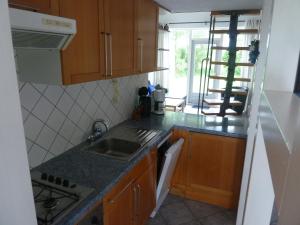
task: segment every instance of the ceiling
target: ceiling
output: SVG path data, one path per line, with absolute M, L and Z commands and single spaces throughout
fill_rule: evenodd
M 172 12 L 206 12 L 222 10 L 229 10 L 250 9 L 261 9 L 262 7 L 263 0 L 154 0 L 159 4 Z

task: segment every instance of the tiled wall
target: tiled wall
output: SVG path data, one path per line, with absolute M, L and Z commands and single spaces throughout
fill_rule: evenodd
M 30 167 L 34 167 L 58 155 L 85 140 L 90 133 L 93 121 L 98 118 L 102 118 L 110 121 L 110 126 L 113 126 L 129 118 L 136 103 L 137 99 L 137 89 L 147 84 L 147 74 L 108 80 L 91 82 L 82 84 L 67 86 L 58 86 L 29 83 L 19 83 L 19 88 L 27 148 Z

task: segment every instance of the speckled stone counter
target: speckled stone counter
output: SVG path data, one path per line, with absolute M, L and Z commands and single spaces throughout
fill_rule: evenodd
M 166 112 L 165 116 L 152 115 L 151 117 L 136 121 L 129 120 L 113 128 L 107 135 L 111 135 L 114 131 L 123 127 L 129 127 L 149 129 L 153 129 L 161 131 L 157 136 L 144 146 L 140 152 L 135 158 L 128 162 L 116 160 L 83 150 L 86 144 L 84 143 L 77 146 L 57 157 L 52 159 L 35 169 L 55 176 L 59 176 L 81 185 L 95 189 L 94 193 L 84 200 L 57 224 L 74 224 L 88 212 L 96 203 L 100 201 L 123 176 L 129 171 L 156 145 L 174 128 L 186 129 L 191 131 L 239 138 L 246 138 L 247 134 L 247 129 L 248 123 L 246 118 L 219 118 L 212 116 L 207 117 L 188 114 L 170 112 Z

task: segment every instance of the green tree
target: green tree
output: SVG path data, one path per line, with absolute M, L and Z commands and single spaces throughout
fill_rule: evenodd
M 228 62 L 229 58 L 229 53 L 230 52 L 226 51 L 222 54 L 222 61 L 227 62 Z M 235 70 L 235 75 L 236 77 L 240 77 L 241 75 L 241 69 L 240 67 L 236 67 Z M 242 55 L 240 51 L 238 53 L 237 51 L 236 58 L 236 62 L 241 62 Z M 226 69 L 221 70 L 223 71 L 223 74 L 221 75 L 226 75 L 227 77 L 227 66 Z

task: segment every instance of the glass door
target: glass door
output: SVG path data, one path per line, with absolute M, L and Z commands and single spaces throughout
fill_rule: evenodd
M 198 103 L 200 84 L 201 63 L 203 59 L 207 58 L 207 47 L 208 39 L 200 39 L 198 40 L 194 40 L 192 41 L 191 50 L 190 71 L 189 84 L 189 89 L 188 102 L 193 105 L 197 105 Z M 220 54 L 219 53 L 215 54 L 215 50 L 212 58 L 215 59 L 220 58 Z M 212 66 L 211 69 L 211 74 L 215 74 L 215 69 L 218 69 L 218 67 Z M 205 69 L 205 64 L 204 62 L 202 75 L 204 78 Z M 215 40 L 215 45 L 218 45 L 219 40 Z M 202 81 L 202 85 L 203 87 L 203 83 L 204 79 Z

